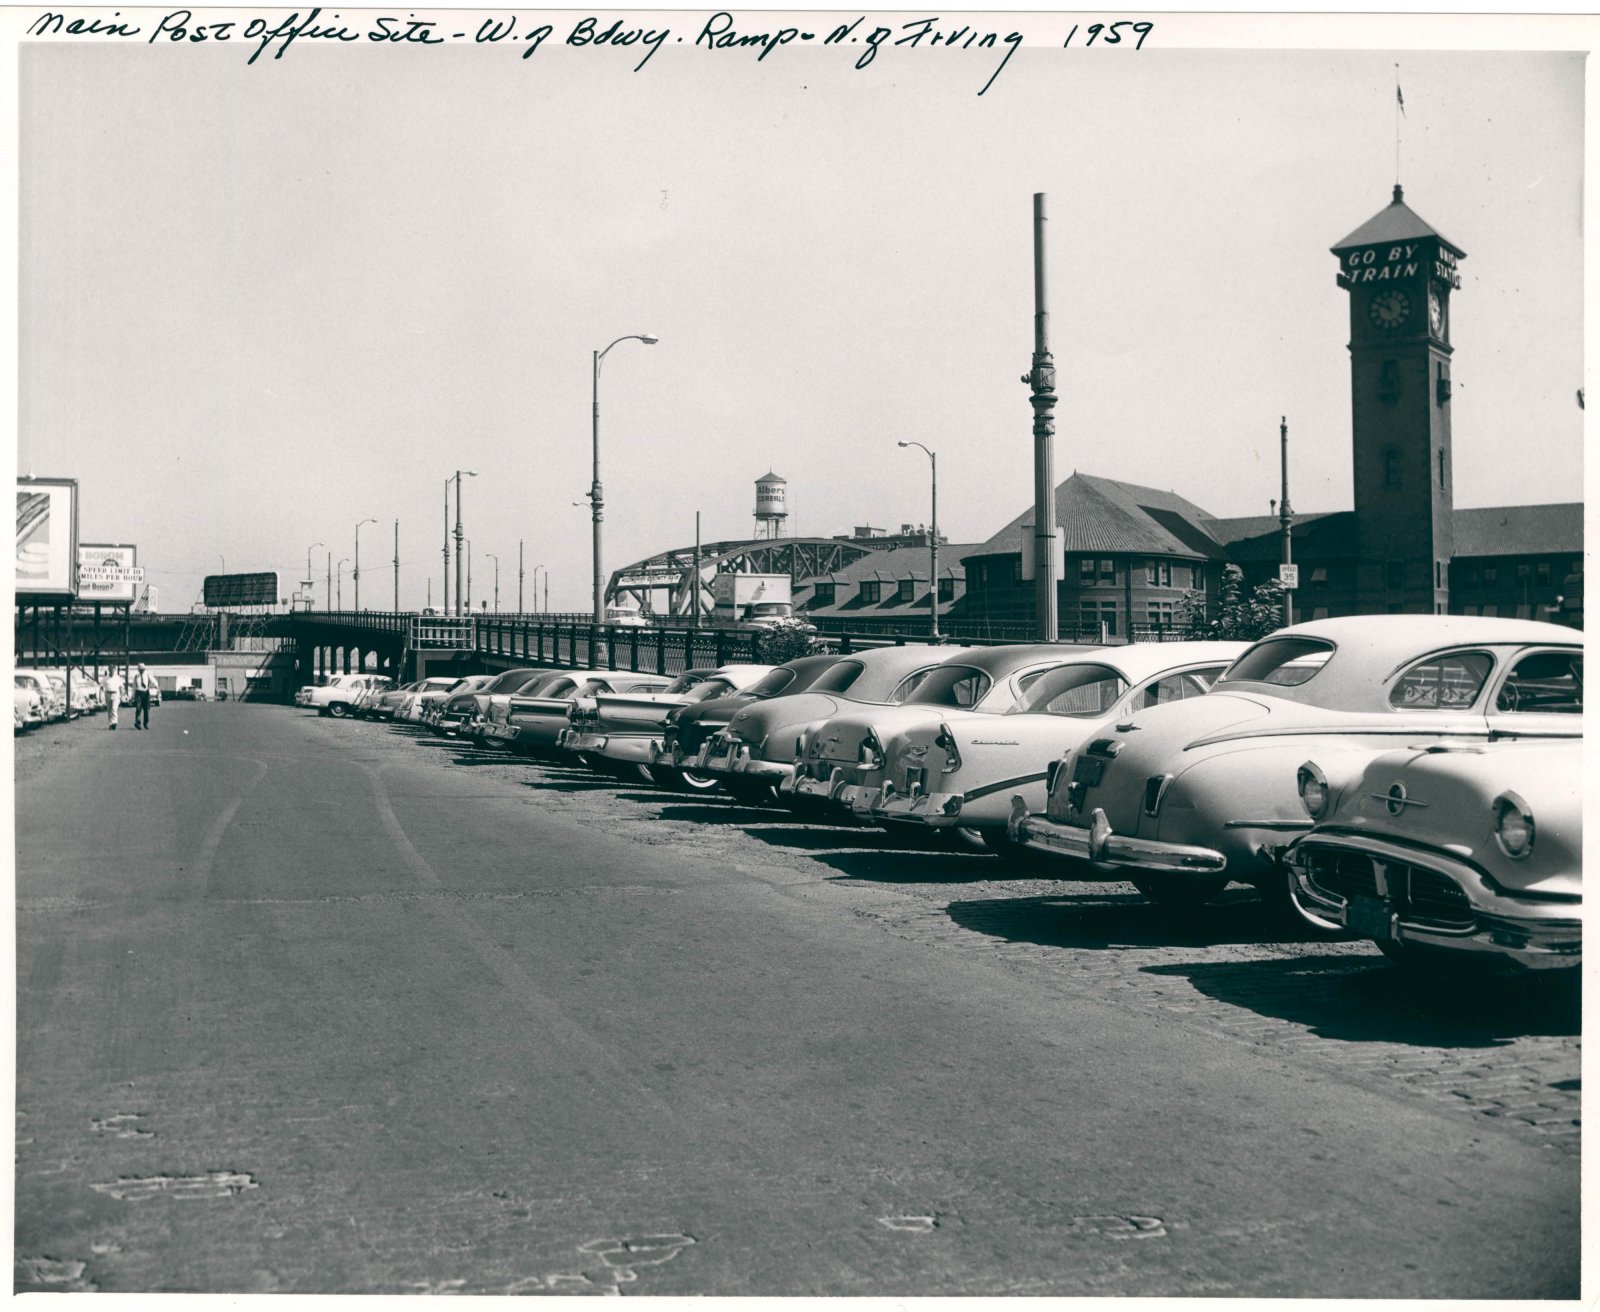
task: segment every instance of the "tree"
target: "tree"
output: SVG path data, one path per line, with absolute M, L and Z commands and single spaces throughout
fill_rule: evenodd
M 1275 579 L 1259 584 L 1247 594 L 1244 588 L 1243 572 L 1236 565 L 1225 566 L 1216 608 L 1208 615 L 1207 594 L 1192 590 L 1185 593 L 1175 612 L 1175 621 L 1189 639 L 1253 641 L 1275 631 L 1282 626 L 1284 608 L 1282 587 Z
M 791 618 L 777 621 L 763 631 L 759 637 L 757 647 L 760 660 L 767 663 L 779 664 L 821 651 L 824 645 L 815 628 L 804 620 Z

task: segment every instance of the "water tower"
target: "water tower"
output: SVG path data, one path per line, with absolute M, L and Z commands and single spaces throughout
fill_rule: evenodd
M 771 540 L 784 536 L 783 529 L 788 512 L 786 506 L 786 480 L 770 472 L 756 481 L 755 535 L 757 539 Z

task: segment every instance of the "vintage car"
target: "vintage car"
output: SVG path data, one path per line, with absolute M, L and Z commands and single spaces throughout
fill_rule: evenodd
M 603 693 L 659 691 L 671 682 L 669 676 L 621 671 L 593 670 L 554 671 L 555 677 L 513 696 L 491 698 L 480 720 L 469 730 L 486 745 L 503 744 L 520 754 L 542 756 L 554 754 L 558 738 L 570 727 L 569 716 L 575 706 L 592 704 L 593 698 Z
M 423 681 L 418 680 L 391 688 L 374 690 L 371 696 L 361 699 L 360 712 L 370 718 L 379 719 L 391 719 L 407 695 L 420 688 Z
M 721 777 L 728 792 L 750 803 L 776 798 L 780 786 L 794 774 L 798 743 L 808 727 L 853 707 L 894 705 L 905 699 L 931 671 L 962 649 L 935 645 L 885 646 L 841 656 L 803 692 L 776 698 L 737 711 L 726 728 L 708 738 L 693 761 L 695 770 Z
M 857 818 L 886 825 L 971 829 L 992 850 L 1015 855 L 1006 833 L 1013 794 L 1020 794 L 1033 810 L 1044 808 L 1047 766 L 1066 750 L 1103 731 L 1125 714 L 1204 695 L 1224 669 L 1247 647 L 1243 642 L 1200 641 L 1132 644 L 1112 648 L 1080 649 L 1028 684 L 1019 702 L 999 718 L 980 709 L 935 711 L 880 737 L 887 766 L 880 787 L 859 792 L 853 804 Z
M 459 695 L 468 694 L 481 690 L 494 681 L 497 675 L 490 673 L 482 673 L 464 677 L 440 695 L 424 694 L 419 697 L 420 706 L 418 722 L 430 728 L 442 730 L 444 709 L 451 700 Z
M 648 767 L 653 749 L 659 756 L 661 734 L 667 714 L 674 708 L 723 697 L 755 684 L 775 667 L 766 665 L 734 664 L 686 671 L 657 692 L 601 695 L 573 709 L 568 730 L 557 745 L 592 767 L 648 779 Z
M 386 676 L 367 673 L 345 673 L 332 675 L 324 684 L 303 686 L 297 692 L 294 699 L 296 705 L 317 710 L 320 715 L 342 718 L 354 712 L 356 702 L 362 693 L 373 686 L 387 688 L 393 686 L 393 680 Z
M 1356 775 L 1329 774 L 1312 756 L 1297 772 L 1301 801 L 1316 827 L 1289 847 L 1290 895 L 1300 913 L 1311 922 L 1374 940 L 1385 954 L 1401 962 L 1426 966 L 1495 961 L 1529 969 L 1577 968 L 1581 963 L 1582 869 L 1582 741 L 1576 738 L 1530 739 L 1491 743 L 1411 746 L 1378 754 Z
M 15 671 L 15 678 L 19 685 L 24 685 L 32 689 L 39 698 L 41 718 L 47 722 L 65 718 L 66 709 L 53 684 L 39 671 L 29 669 Z
M 428 707 L 465 682 L 460 675 L 428 676 L 420 681 L 419 685 L 396 705 L 392 718 L 397 723 L 420 724 Z
M 775 667 L 764 678 L 735 694 L 676 708 L 667 714 L 658 751 L 651 752 L 650 775 L 661 786 L 699 792 L 713 791 L 722 787 L 722 778 L 685 765 L 698 756 L 703 745 L 730 722 L 735 714 L 750 703 L 804 692 L 840 657 L 826 654 L 800 657 Z
M 1581 635 L 1561 626 L 1526 620 L 1410 615 L 1375 615 L 1321 620 L 1285 628 L 1251 646 L 1219 679 L 1207 696 L 1148 711 L 1137 711 L 1053 764 L 1045 810 L 1033 813 L 1022 796 L 1014 797 L 1009 833 L 1012 840 L 1063 858 L 1052 873 L 1072 879 L 1126 878 L 1153 900 L 1185 906 L 1207 901 L 1232 881 L 1255 885 L 1276 906 L 1290 907 L 1283 851 L 1312 825 L 1298 799 L 1297 770 L 1312 757 L 1336 780 L 1359 773 L 1373 754 L 1401 745 L 1473 743 L 1523 736 L 1579 737 L 1581 730 Z
M 510 695 L 547 672 L 527 667 L 509 670 L 486 676 L 487 681 L 475 687 L 464 685 L 448 694 L 441 702 L 434 723 L 446 736 L 454 736 L 463 731 L 480 709 L 480 699 L 499 694 Z
M 14 704 L 18 729 L 31 729 L 45 722 L 45 717 L 42 700 L 36 684 L 19 673 L 14 678 Z
M 1021 644 L 961 650 L 949 657 L 897 706 L 848 708 L 807 733 L 801 762 L 783 789 L 800 802 L 826 803 L 823 809 L 852 815 L 859 797 L 870 801 L 886 777 L 885 740 L 898 729 L 939 717 L 946 711 L 964 710 L 989 717 L 1001 716 L 1019 705 L 1027 688 L 1044 673 L 1092 648 L 1045 644 Z

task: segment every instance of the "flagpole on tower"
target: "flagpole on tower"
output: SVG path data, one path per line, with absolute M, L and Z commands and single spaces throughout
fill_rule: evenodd
M 1401 156 L 1401 119 L 1404 115 L 1404 103 L 1400 80 L 1398 62 L 1395 66 L 1396 84 L 1396 103 L 1395 120 L 1396 142 L 1396 186 L 1400 186 Z

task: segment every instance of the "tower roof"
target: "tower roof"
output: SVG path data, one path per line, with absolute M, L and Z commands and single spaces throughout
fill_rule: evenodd
M 786 480 L 770 471 L 756 481 L 757 483 L 780 484 L 786 484 Z
M 1330 251 L 1337 253 L 1354 248 L 1392 242 L 1433 238 L 1460 258 L 1465 258 L 1465 252 L 1448 240 L 1404 203 L 1402 187 L 1396 183 L 1390 204 L 1332 247 Z

